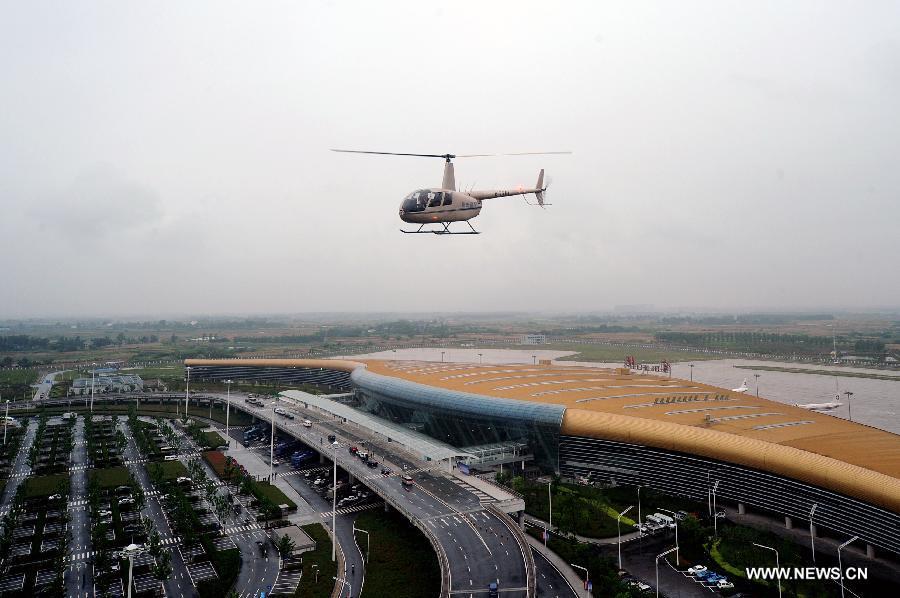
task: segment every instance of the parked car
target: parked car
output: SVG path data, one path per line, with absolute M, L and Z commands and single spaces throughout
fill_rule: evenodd
M 307 428 L 311 428 L 312 427 L 312 423 L 309 419 L 303 421 L 303 426 Z
M 698 573 L 707 571 L 707 567 L 704 565 L 696 565 L 691 567 L 687 570 L 689 574 L 694 575 Z
M 726 579 L 720 579 L 717 584 L 717 588 L 720 589 L 732 589 L 734 588 L 734 584 Z

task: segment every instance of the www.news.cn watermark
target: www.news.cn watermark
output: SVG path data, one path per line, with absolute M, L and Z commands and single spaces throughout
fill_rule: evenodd
M 746 576 L 752 580 L 830 580 L 839 581 L 842 577 L 840 567 L 753 567 L 745 569 Z M 868 580 L 868 574 L 867 567 L 847 567 L 843 573 L 843 580 Z

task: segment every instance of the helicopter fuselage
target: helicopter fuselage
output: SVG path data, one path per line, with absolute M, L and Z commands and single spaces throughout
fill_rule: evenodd
M 399 208 L 399 216 L 404 222 L 421 224 L 436 222 L 447 222 L 466 221 L 479 215 L 482 207 L 481 200 L 462 192 L 438 188 L 420 189 L 412 192 L 405 197 Z

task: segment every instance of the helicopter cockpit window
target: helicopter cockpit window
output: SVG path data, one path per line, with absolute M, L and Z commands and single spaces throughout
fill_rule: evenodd
M 445 193 L 442 205 L 447 206 L 452 204 L 452 194 L 450 193 Z
M 403 202 L 402 209 L 406 212 L 420 212 L 424 210 L 428 200 L 426 196 L 427 191 L 416 191 L 407 196 L 407 197 Z
M 435 207 L 440 206 L 443 199 L 443 192 L 428 192 L 427 196 L 428 200 L 428 207 Z

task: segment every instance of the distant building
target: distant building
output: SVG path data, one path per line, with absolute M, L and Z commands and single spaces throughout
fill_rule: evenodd
M 522 336 L 522 344 L 529 345 L 545 344 L 547 341 L 546 335 L 542 334 L 527 334 Z
M 109 375 L 101 374 L 93 379 L 94 393 L 125 392 L 139 392 L 144 390 L 144 382 L 138 375 Z M 69 395 L 87 395 L 91 394 L 92 378 L 76 378 L 69 390 Z

